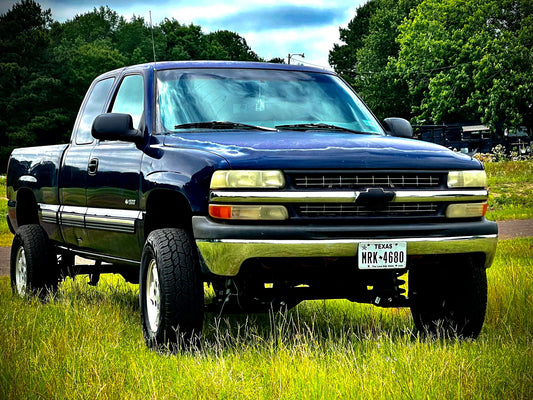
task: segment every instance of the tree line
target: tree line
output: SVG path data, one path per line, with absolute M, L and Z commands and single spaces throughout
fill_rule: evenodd
M 346 28 L 340 29 L 341 44 L 335 45 L 329 54 L 329 63 L 353 86 L 379 117 L 401 116 L 416 124 L 437 124 L 470 121 L 480 121 L 494 128 L 514 128 L 526 125 L 531 135 L 533 123 L 533 2 L 529 0 L 370 0 L 357 9 L 356 14 Z
M 329 54 L 330 65 L 354 87 L 380 119 L 390 116 L 404 117 L 416 125 L 477 120 L 492 126 L 515 127 L 526 125 L 531 133 L 533 121 L 533 2 L 529 0 L 369 0 L 356 10 L 355 15 L 346 28 L 340 28 L 340 44 L 334 45 Z M 63 143 L 68 140 L 82 98 L 93 79 L 103 72 L 123 66 L 153 61 L 154 57 L 158 60 L 218 59 L 225 60 L 263 61 L 238 33 L 225 30 L 204 34 L 200 26 L 180 24 L 176 19 L 165 19 L 152 29 L 143 17 L 137 16 L 127 20 L 108 7 L 100 7 L 62 23 L 52 20 L 51 10 L 43 10 L 35 0 L 21 0 L 0 17 L 0 168 L 5 171 L 8 156 L 14 147 Z M 283 62 L 280 58 L 268 61 Z

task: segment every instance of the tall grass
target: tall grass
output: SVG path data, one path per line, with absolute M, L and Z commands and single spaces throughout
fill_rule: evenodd
M 139 399 L 306 399 L 479 398 L 533 399 L 533 259 L 533 238 L 500 242 L 496 262 L 488 272 L 489 298 L 486 322 L 479 338 L 473 342 L 450 339 L 425 339 L 413 335 L 409 311 L 402 309 L 384 309 L 341 301 L 323 301 L 305 302 L 289 312 L 272 315 L 226 316 L 207 315 L 201 349 L 187 353 L 173 355 L 156 353 L 145 348 L 140 326 L 137 288 L 114 276 L 105 276 L 96 289 L 86 285 L 84 276 L 63 283 L 57 296 L 45 304 L 12 296 L 7 277 L 0 279 L 0 398 Z
M 12 241 L 13 237 L 10 232 L 5 217 L 7 213 L 6 183 L 6 177 L 1 175 L 0 176 L 0 246 L 10 246 Z
M 490 163 L 486 163 L 485 166 L 487 172 L 489 189 L 490 193 L 489 200 L 489 210 L 487 217 L 492 220 L 500 220 L 523 219 L 533 218 L 533 159 L 525 161 L 506 161 Z

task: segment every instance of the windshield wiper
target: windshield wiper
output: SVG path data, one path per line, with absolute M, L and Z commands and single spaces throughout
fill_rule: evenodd
M 258 130 L 267 131 L 276 131 L 276 129 L 272 128 L 265 127 L 246 124 L 241 123 L 237 122 L 225 121 L 205 121 L 203 122 L 197 122 L 187 123 L 181 124 L 174 126 L 174 129 L 187 129 L 191 128 L 208 129 L 229 129 L 238 128 Z
M 377 134 L 377 132 L 367 132 L 355 130 L 331 124 L 317 123 L 303 123 L 301 124 L 297 124 L 277 125 L 276 127 L 277 129 L 296 130 L 326 130 L 330 131 L 334 130 L 347 132 L 359 134 Z

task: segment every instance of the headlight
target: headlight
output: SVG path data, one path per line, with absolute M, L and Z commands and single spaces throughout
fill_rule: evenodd
M 487 181 L 486 174 L 484 170 L 473 170 L 471 171 L 450 171 L 448 174 L 448 187 L 452 188 L 463 187 L 487 187 Z
M 214 173 L 211 180 L 211 189 L 238 188 L 282 188 L 285 184 L 285 180 L 282 171 L 238 170 L 219 170 Z

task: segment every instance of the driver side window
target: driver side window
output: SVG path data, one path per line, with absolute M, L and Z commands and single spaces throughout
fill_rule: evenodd
M 143 114 L 144 106 L 144 88 L 143 77 L 140 75 L 131 75 L 124 78 L 117 94 L 111 112 L 114 113 L 122 113 L 129 114 L 132 116 L 134 128 L 138 128 Z

